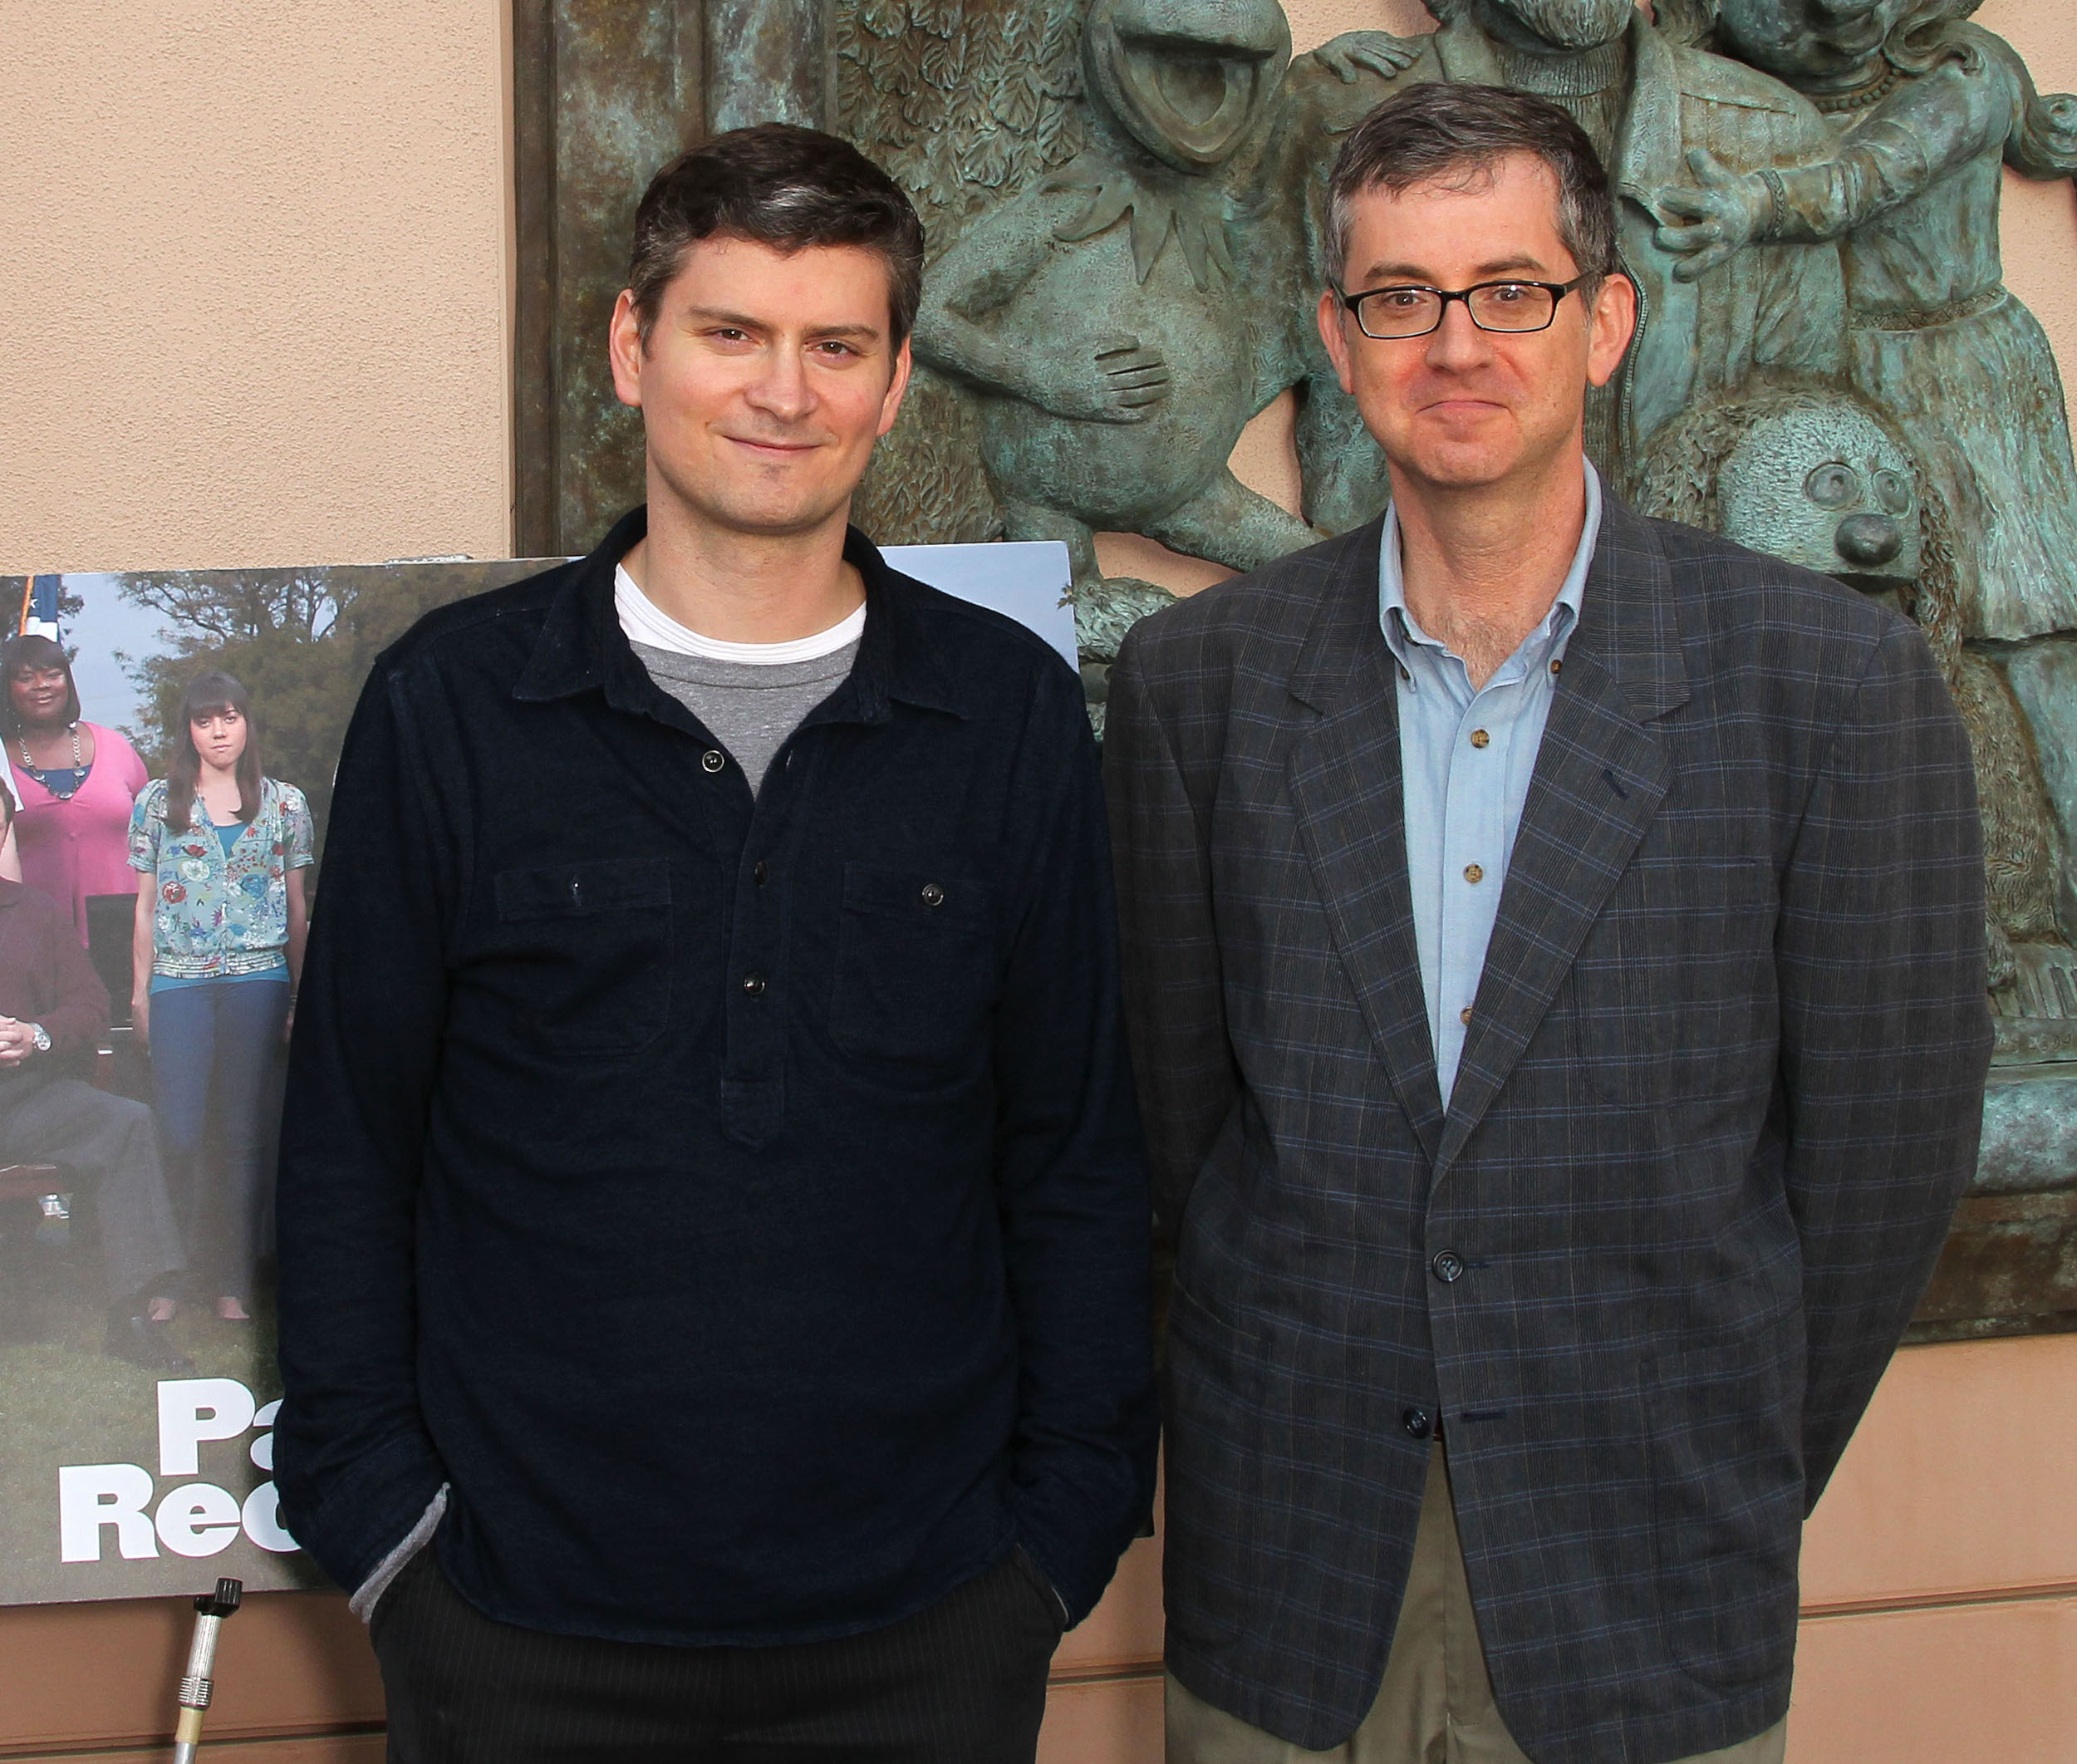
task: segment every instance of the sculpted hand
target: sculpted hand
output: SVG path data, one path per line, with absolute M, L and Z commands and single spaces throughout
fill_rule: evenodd
M 1687 258 L 1672 272 L 1677 280 L 1692 282 L 1728 259 L 1762 233 L 1771 206 L 1768 185 L 1760 176 L 1732 171 L 1702 147 L 1692 148 L 1686 157 L 1699 186 L 1660 190 L 1655 205 L 1660 214 L 1678 217 L 1690 224 L 1661 224 L 1654 237 L 1660 249 Z
M 2024 123 L 2026 145 L 2034 159 L 2047 161 L 2048 169 L 2059 176 L 2077 173 L 2077 94 L 2044 94 L 2034 99 L 2028 107 Z
M 1367 71 L 1390 81 L 1421 57 L 1426 41 L 1422 38 L 1402 38 L 1383 32 L 1359 31 L 1344 33 L 1312 52 L 1314 59 L 1323 67 L 1335 73 L 1344 84 L 1353 82 L 1359 71 Z
M 1093 358 L 1063 360 L 1034 400 L 1058 416 L 1117 424 L 1143 422 L 1170 393 L 1170 373 L 1164 358 L 1157 351 L 1143 346 L 1136 335 L 1119 334 L 1099 338 Z

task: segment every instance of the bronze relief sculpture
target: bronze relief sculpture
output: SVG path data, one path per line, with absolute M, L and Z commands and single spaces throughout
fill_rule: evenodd
M 1342 135 L 1372 105 L 1412 81 L 1449 80 L 1524 86 L 1564 105 L 1603 149 L 1617 181 L 1622 257 L 1644 296 L 1642 329 L 1622 373 L 1590 409 L 1590 449 L 1610 484 L 1650 510 L 1696 521 L 1891 598 L 1925 627 L 1972 733 L 1984 803 L 2001 1067 L 1990 1103 L 1985 1178 L 2067 1192 L 2077 1233 L 2077 484 L 2060 381 L 2046 337 L 2003 281 L 1996 226 L 2003 174 L 2060 179 L 2077 170 L 2077 97 L 2039 95 L 2020 55 L 1970 19 L 1974 0 L 1657 0 L 1648 17 L 1629 0 L 1427 0 L 1438 29 L 1407 38 L 1358 30 L 1295 58 L 1277 0 L 729 0 L 751 42 L 826 42 L 820 75 L 794 57 L 706 55 L 706 115 L 819 117 L 887 166 L 914 197 L 931 242 L 915 390 L 868 482 L 859 518 L 890 542 L 1057 537 L 1068 546 L 1093 715 L 1123 630 L 1169 598 L 1157 586 L 1101 575 L 1093 536 L 1128 531 L 1239 569 L 1373 518 L 1390 494 L 1382 463 L 1314 334 L 1325 174 Z M 1240 486 L 1225 462 L 1243 424 L 1284 392 L 1294 394 L 1299 514 Z M 533 0 L 573 16 L 610 0 Z

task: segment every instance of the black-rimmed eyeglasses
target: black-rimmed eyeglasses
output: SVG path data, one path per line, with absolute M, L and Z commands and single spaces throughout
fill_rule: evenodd
M 1510 280 L 1489 282 L 1457 291 L 1412 285 L 1381 287 L 1352 294 L 1336 290 L 1343 306 L 1353 314 L 1363 333 L 1373 340 L 1404 340 L 1426 336 L 1440 328 L 1450 302 L 1461 300 L 1475 327 L 1494 333 L 1529 333 L 1549 328 L 1562 298 L 1594 278 L 1584 273 L 1565 283 Z

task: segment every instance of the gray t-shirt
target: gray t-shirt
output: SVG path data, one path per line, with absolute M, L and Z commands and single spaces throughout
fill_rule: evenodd
M 742 663 L 687 654 L 636 642 L 631 646 L 656 685 L 696 716 L 738 761 L 755 793 L 773 758 L 790 734 L 850 674 L 860 646 L 855 641 L 826 655 L 805 661 L 778 663 Z

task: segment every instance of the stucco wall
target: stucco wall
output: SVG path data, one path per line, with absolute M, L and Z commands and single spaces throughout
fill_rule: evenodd
M 0 572 L 361 560 L 436 553 L 507 554 L 509 521 L 506 7 L 490 0 L 0 0 Z

